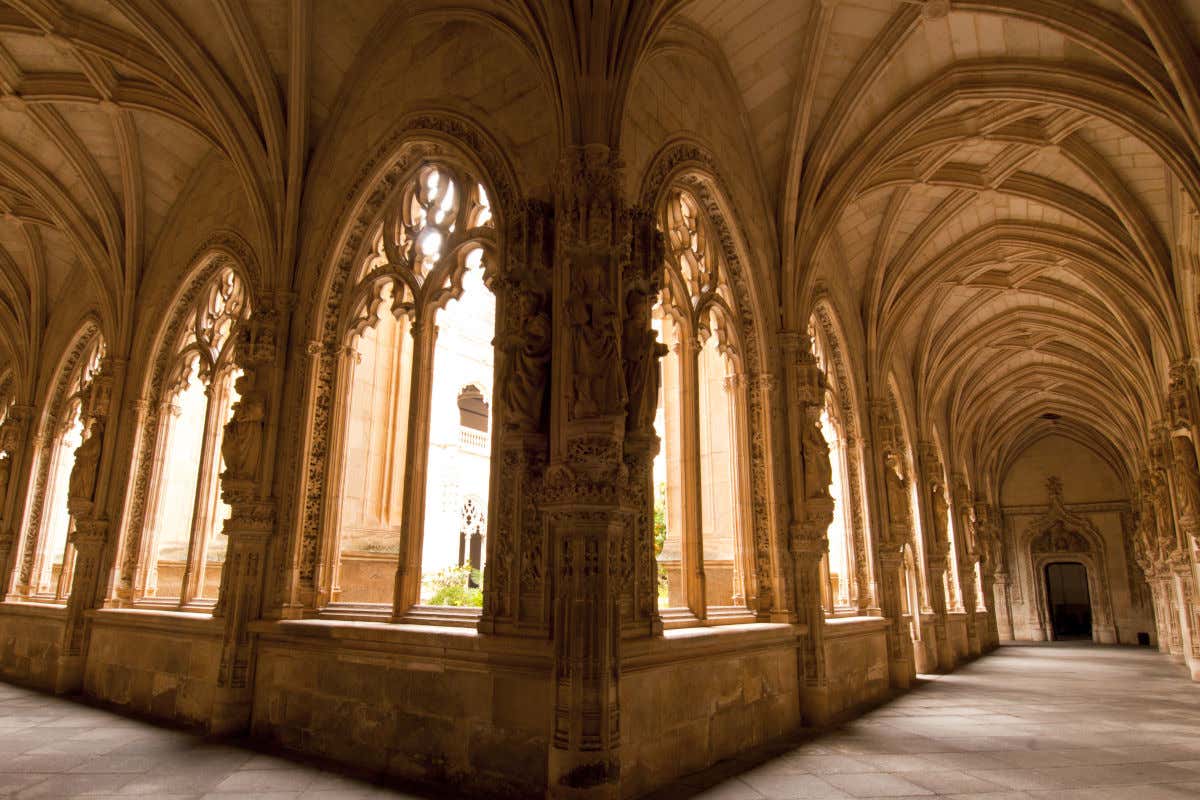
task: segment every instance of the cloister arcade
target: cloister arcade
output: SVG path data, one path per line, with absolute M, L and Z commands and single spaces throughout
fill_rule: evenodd
M 633 798 L 740 753 L 840 720 L 1013 641 L 1050 641 L 1074 631 L 1101 644 L 1150 646 L 1200 680 L 1200 393 L 1200 261 L 1200 3 L 1145 0 L 752 0 L 392 2 L 29 2 L 0 2 L 0 677 L 221 735 L 248 734 L 281 747 L 482 797 Z

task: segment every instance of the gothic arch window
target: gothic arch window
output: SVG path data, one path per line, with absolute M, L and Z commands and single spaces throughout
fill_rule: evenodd
M 668 351 L 663 360 L 663 377 L 655 428 L 663 444 L 654 464 L 656 491 L 656 544 L 660 574 L 659 605 L 704 618 L 713 609 L 745 609 L 750 527 L 749 504 L 743 500 L 748 489 L 746 384 L 740 343 L 737 305 L 716 239 L 696 197 L 679 188 L 669 193 L 659 222 L 667 238 L 667 260 L 662 295 L 654 310 L 654 325 Z
M 31 513 L 27 545 L 18 582 L 20 592 L 34 599 L 56 602 L 64 601 L 69 596 L 74 555 L 70 542 L 73 521 L 68 509 L 68 499 L 77 452 L 93 431 L 88 431 L 83 415 L 87 395 L 105 354 L 104 339 L 94 330 L 77 337 L 74 352 L 69 355 L 49 402 L 42 429 L 39 462 L 36 466 L 35 500 Z
M 222 265 L 203 283 L 188 304 L 178 310 L 183 321 L 164 343 L 165 375 L 160 396 L 150 401 L 158 404 L 154 452 L 144 521 L 139 588 L 135 601 L 147 604 L 179 606 L 210 606 L 216 603 L 227 545 L 221 531 L 230 509 L 220 498 L 221 446 L 225 426 L 238 398 L 236 382 L 241 373 L 232 357 L 233 327 L 248 318 L 251 310 L 246 284 L 234 266 Z
M 491 288 L 495 227 L 488 191 L 470 169 L 449 161 L 425 162 L 408 175 L 372 231 L 345 299 L 344 348 L 339 367 L 334 446 L 336 495 L 326 509 L 329 582 L 321 603 L 329 613 L 405 613 L 414 606 L 445 603 L 479 605 L 478 591 L 446 591 L 474 581 L 470 567 L 484 568 L 482 543 L 476 560 L 459 557 L 473 553 L 470 534 L 463 540 L 463 511 L 470 503 L 473 525 L 481 526 L 491 478 L 491 420 L 496 302 Z

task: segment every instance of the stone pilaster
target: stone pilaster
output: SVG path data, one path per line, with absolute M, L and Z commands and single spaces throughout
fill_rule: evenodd
M 820 428 L 820 416 L 824 407 L 827 385 L 807 335 L 793 332 L 782 335 L 782 341 L 788 405 L 788 445 L 792 463 L 791 476 L 792 519 L 789 528 L 789 546 L 792 563 L 791 579 L 796 621 L 807 627 L 799 651 L 804 697 L 803 711 L 806 723 L 817 725 L 827 723 L 830 717 L 829 685 L 824 647 L 824 612 L 821 600 L 821 564 L 828 547 L 828 528 L 834 517 L 834 501 L 830 493 L 832 475 L 829 447 Z
M 912 539 L 912 511 L 901 436 L 889 402 L 885 400 L 872 400 L 871 404 L 872 439 L 878 443 L 876 451 L 879 457 L 880 507 L 885 522 L 878 543 L 878 556 L 880 568 L 880 607 L 889 624 L 887 631 L 890 679 L 894 688 L 907 688 L 915 677 L 915 658 L 911 632 L 904 618 L 904 595 L 907 590 L 904 551 Z M 920 607 L 910 609 L 911 615 L 919 615 Z
M 55 689 L 60 692 L 73 692 L 81 689 L 89 630 L 87 612 L 102 603 L 102 578 L 107 540 L 110 526 L 103 504 L 104 497 L 103 474 L 106 441 L 116 434 L 109 429 L 114 387 L 122 384 L 125 364 L 106 357 L 81 397 L 81 418 L 85 423 L 86 437 L 76 451 L 68 488 L 68 510 L 74 522 L 69 538 L 74 552 L 74 560 L 64 558 L 63 569 L 71 571 L 65 624 Z
M 551 628 L 550 578 L 547 566 L 551 556 L 544 520 L 538 504 L 543 491 L 549 454 L 549 384 L 554 333 L 551 314 L 554 249 L 553 208 L 543 203 L 529 200 L 512 213 L 504 241 L 506 250 L 501 273 L 491 286 L 497 297 L 498 325 L 496 343 L 498 384 L 493 396 L 495 414 L 501 428 L 495 461 L 501 466 L 493 478 L 489 514 L 492 521 L 486 546 L 488 567 L 484 572 L 484 609 L 479 625 L 480 632 L 547 638 Z
M 3 485 L 0 491 L 0 596 L 4 596 L 11 582 L 17 548 L 20 525 L 24 510 L 22 501 L 25 496 L 23 476 L 29 472 L 29 465 L 34 448 L 29 441 L 29 432 L 35 409 L 31 405 L 18 404 L 10 407 L 7 417 L 0 427 L 0 458 L 3 462 Z
M 214 733 L 233 733 L 245 730 L 249 726 L 252 698 L 255 644 L 249 625 L 262 615 L 268 551 L 276 526 L 276 508 L 269 491 L 272 447 L 272 418 L 277 410 L 283 336 L 286 329 L 285 316 L 268 297 L 235 331 L 234 358 L 242 372 L 234 385 L 239 398 L 224 429 L 221 448 L 225 469 L 221 477 L 222 498 L 232 511 L 222 530 L 228 541 L 215 616 L 224 618 L 224 630 L 210 728 Z
M 961 604 L 966 614 L 967 646 L 969 658 L 982 654 L 984 636 L 979 629 L 978 610 L 980 589 L 974 565 L 981 562 L 979 540 L 970 488 L 963 474 L 955 474 L 952 479 L 953 507 L 956 518 L 956 547 L 951 557 L 957 559 L 959 579 L 961 586 Z
M 1197 606 L 1196 584 L 1190 554 L 1179 550 L 1168 560 L 1168 585 L 1173 592 L 1177 603 L 1178 629 L 1180 652 L 1193 680 L 1200 680 L 1200 610 Z
M 976 546 L 979 552 L 980 574 L 981 585 L 977 588 L 982 594 L 987 611 L 985 616 L 986 628 L 981 634 L 981 649 L 988 652 L 999 644 L 999 606 L 996 594 L 997 574 L 1001 568 L 1000 560 L 1003 552 L 1000 537 L 1000 529 L 994 518 L 994 512 L 987 504 L 977 502 L 974 507 L 974 525 Z
M 917 446 L 918 460 L 922 478 L 919 495 L 922 499 L 922 510 L 927 521 L 926 529 L 925 554 L 930 605 L 933 611 L 933 627 L 938 672 L 948 672 L 954 668 L 956 660 L 948 633 L 947 617 L 952 608 L 951 589 L 951 547 L 949 535 L 949 511 L 943 467 L 933 443 L 919 442 Z

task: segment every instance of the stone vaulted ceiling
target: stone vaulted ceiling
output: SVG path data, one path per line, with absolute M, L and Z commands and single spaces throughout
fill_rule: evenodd
M 495 19 L 555 76 L 557 60 L 591 57 L 623 81 L 621 70 L 658 38 L 694 37 L 719 55 L 721 71 L 736 89 L 764 207 L 771 210 L 783 326 L 801 327 L 818 292 L 833 296 L 861 346 L 855 349 L 871 397 L 883 396 L 891 375 L 901 376 L 917 413 L 964 465 L 994 477 L 1025 447 L 1051 429 L 1082 441 L 1130 475 L 1148 427 L 1163 414 L 1158 398 L 1169 365 L 1196 350 L 1193 272 L 1200 191 L 1200 68 L 1196 48 L 1200 3 L 1153 0 L 721 0 L 613 3 L 640 32 L 610 42 L 612 53 L 568 44 L 555 25 L 572 12 L 534 1 L 440 3 L 312 0 L 11 0 L 0 5 L 0 351 L 19 380 L 35 382 L 47 319 L 64 291 L 87 291 L 116 344 L 133 337 L 142 270 L 199 169 L 217 160 L 232 174 L 249 210 L 260 260 L 284 275 L 292 262 L 308 157 L 324 139 L 355 62 L 384 23 L 428 5 L 431 14 Z
M 1131 465 L 1148 424 L 1162 415 L 1155 398 L 1167 364 L 1188 352 L 1197 182 L 1195 4 L 1072 0 L 967 2 L 846 0 L 804 3 L 695 3 L 684 12 L 720 42 L 743 96 L 766 176 L 775 176 L 784 271 L 794 270 L 791 288 L 801 294 L 822 283 L 860 314 L 872 393 L 881 393 L 890 372 L 911 376 L 917 413 L 947 433 L 962 461 L 995 476 L 1019 451 L 1051 429 L 1079 439 L 1117 464 Z

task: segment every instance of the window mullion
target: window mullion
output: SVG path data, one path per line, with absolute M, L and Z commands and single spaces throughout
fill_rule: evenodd
M 421 584 L 421 562 L 424 528 L 426 492 L 426 476 L 430 435 L 429 424 L 434 366 L 433 361 L 437 336 L 434 309 L 425 308 L 412 329 L 414 335 L 412 392 L 408 418 L 408 443 L 404 476 L 404 492 L 401 555 L 397 569 L 396 586 L 394 597 L 394 615 L 400 616 L 419 603 Z
M 160 405 L 159 416 L 160 422 L 152 467 L 152 474 L 145 528 L 147 534 L 143 547 L 144 558 L 139 561 L 143 565 L 137 581 L 141 588 L 135 588 L 135 600 L 157 593 L 157 572 L 159 536 L 161 532 L 163 495 L 165 488 L 167 457 L 175 432 L 178 416 L 178 407 L 170 400 L 164 400 Z
M 215 380 L 206 387 L 205 419 L 196 490 L 193 500 L 193 509 L 187 560 L 185 567 L 180 600 L 181 605 L 186 605 L 202 593 L 206 555 L 214 521 L 216 493 L 219 488 L 219 460 L 216 456 L 216 445 L 220 427 L 224 422 L 228 393 L 228 380 Z
M 734 579 L 733 602 L 739 605 L 748 605 L 750 590 L 756 588 L 757 582 L 754 577 L 751 507 L 750 502 L 740 502 L 749 494 L 751 483 L 749 472 L 749 459 L 743 456 L 749 452 L 747 383 L 743 372 L 738 368 L 725 380 L 729 396 L 728 400 L 730 451 L 733 460 L 731 496 L 733 505 L 734 539 Z
M 699 350 L 692 331 L 680 339 L 680 354 L 682 423 L 681 428 L 684 520 L 683 529 L 682 567 L 686 604 L 699 620 L 707 617 L 707 601 L 703 554 L 702 479 L 700 435 L 700 421 Z

